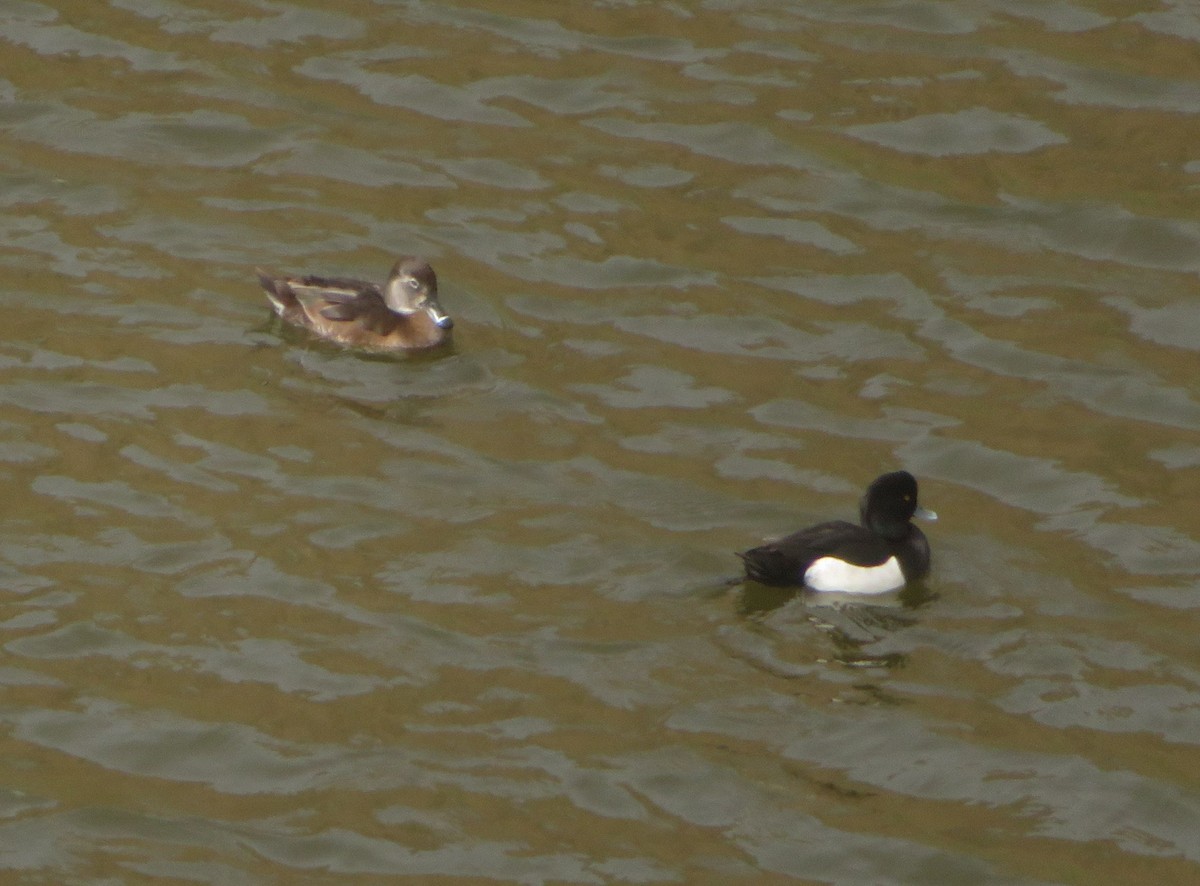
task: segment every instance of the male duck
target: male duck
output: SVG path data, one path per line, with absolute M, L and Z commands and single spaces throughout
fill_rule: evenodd
M 310 329 L 318 336 L 346 345 L 384 351 L 430 348 L 443 343 L 454 323 L 439 305 L 435 272 L 426 261 L 414 257 L 405 257 L 396 262 L 384 286 L 360 280 L 306 276 L 273 277 L 258 269 L 259 279 L 277 314 L 287 322 Z
M 860 503 L 861 526 L 842 521 L 822 523 L 738 554 L 744 562 L 747 577 L 764 584 L 779 586 L 806 586 L 816 591 L 834 591 L 859 594 L 883 593 L 901 588 L 909 581 L 921 578 L 928 572 L 931 558 L 929 545 L 923 533 L 909 521 L 915 517 L 936 521 L 936 514 L 918 506 L 918 487 L 915 478 L 905 470 L 880 475 L 868 488 Z

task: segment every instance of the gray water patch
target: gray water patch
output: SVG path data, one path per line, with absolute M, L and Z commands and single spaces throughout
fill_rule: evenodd
M 850 136 L 896 150 L 933 156 L 945 156 L 990 153 L 1023 153 L 1066 143 L 1067 139 L 1039 122 L 985 108 L 977 107 L 953 113 L 923 115 L 892 123 L 866 124 L 846 127 L 843 131 Z

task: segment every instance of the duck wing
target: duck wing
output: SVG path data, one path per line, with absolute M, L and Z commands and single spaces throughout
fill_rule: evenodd
M 832 556 L 862 565 L 881 565 L 893 554 L 884 540 L 861 526 L 843 521 L 832 521 L 813 526 L 738 554 L 744 563 L 747 577 L 764 584 L 779 586 L 803 585 L 805 574 L 813 562 L 823 557 Z
M 368 328 L 385 327 L 389 325 L 391 314 L 384 301 L 380 287 L 370 282 L 353 279 L 307 276 L 289 281 L 290 287 L 299 294 L 312 300 L 317 311 L 326 319 L 339 322 L 356 322 Z
M 324 305 L 318 310 L 322 316 L 332 321 L 359 322 L 373 319 L 376 307 L 369 299 L 360 295 L 340 293 L 326 291 L 321 293 L 320 298 Z

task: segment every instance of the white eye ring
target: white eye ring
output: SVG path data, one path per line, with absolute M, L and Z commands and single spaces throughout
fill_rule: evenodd
M 407 286 L 411 289 L 416 290 L 420 289 L 420 285 L 419 281 L 414 278 L 411 278 L 406 281 Z

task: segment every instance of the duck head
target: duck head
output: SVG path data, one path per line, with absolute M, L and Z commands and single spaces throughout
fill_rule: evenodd
M 453 328 L 453 320 L 442 309 L 438 300 L 437 279 L 433 268 L 422 259 L 407 256 L 396 263 L 383 290 L 383 298 L 389 309 L 399 314 L 410 315 L 424 312 L 435 325 L 444 330 Z
M 937 514 L 920 506 L 918 502 L 918 488 L 916 479 L 906 471 L 899 471 L 881 475 L 870 486 L 860 503 L 860 515 L 862 524 L 884 538 L 895 540 L 905 538 L 910 530 L 910 522 L 913 518 L 936 521 Z

